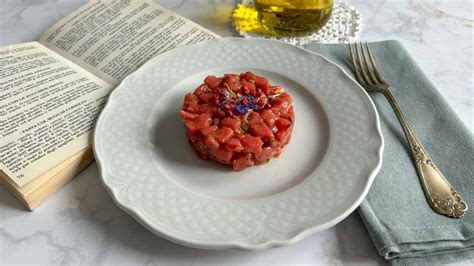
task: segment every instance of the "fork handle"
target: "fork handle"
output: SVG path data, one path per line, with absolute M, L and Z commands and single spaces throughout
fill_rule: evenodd
M 439 213 L 449 217 L 458 218 L 463 216 L 467 210 L 468 206 L 461 196 L 451 184 L 447 180 L 433 162 L 415 135 L 410 124 L 403 114 L 398 104 L 389 89 L 384 89 L 383 93 L 394 110 L 398 119 L 400 122 L 409 145 L 415 165 L 427 199 L 432 209 Z

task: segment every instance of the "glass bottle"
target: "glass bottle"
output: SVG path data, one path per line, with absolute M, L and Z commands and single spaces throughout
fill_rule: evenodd
M 296 36 L 305 35 L 318 30 L 325 25 L 331 15 L 333 0 L 255 0 L 255 7 L 258 13 L 258 17 L 262 25 L 271 35 L 280 36 Z

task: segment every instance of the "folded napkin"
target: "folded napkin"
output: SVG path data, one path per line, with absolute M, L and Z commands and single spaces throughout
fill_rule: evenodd
M 380 255 L 394 264 L 403 265 L 435 264 L 470 258 L 474 258 L 474 181 L 473 177 L 474 149 L 472 134 L 455 113 L 400 43 L 396 41 L 383 41 L 369 44 L 384 78 L 393 87 L 392 91 L 402 110 L 412 125 L 417 136 L 435 163 L 463 197 L 470 208 L 464 217 L 459 219 L 448 218 L 432 211 L 425 197 L 401 127 L 391 107 L 381 93 L 369 93 L 378 111 L 385 143 L 382 167 L 365 199 L 358 210 Z M 337 44 L 307 44 L 305 48 L 325 56 L 346 70 L 349 75 L 353 76 L 347 45 Z

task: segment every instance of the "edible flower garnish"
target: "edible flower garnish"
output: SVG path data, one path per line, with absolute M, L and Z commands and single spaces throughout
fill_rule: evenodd
M 227 92 L 229 93 L 230 97 L 230 98 L 234 99 L 238 97 L 237 96 L 227 85 Z
M 239 114 L 243 114 L 247 113 L 248 109 L 248 107 L 244 105 L 238 105 L 235 109 L 235 111 L 234 112 Z
M 218 90 L 214 97 L 215 101 L 221 110 L 228 112 L 229 111 L 236 115 L 243 115 L 248 113 L 253 110 L 257 110 L 263 107 L 256 103 L 254 96 L 250 95 L 243 95 L 239 93 L 237 94 L 230 89 L 226 83 L 224 83 L 225 88 Z

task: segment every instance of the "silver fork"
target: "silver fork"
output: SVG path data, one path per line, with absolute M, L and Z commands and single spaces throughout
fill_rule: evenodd
M 403 114 L 398 104 L 390 91 L 390 86 L 382 77 L 378 70 L 373 56 L 367 43 L 358 45 L 355 43 L 354 52 L 351 44 L 349 44 L 349 49 L 355 74 L 358 81 L 367 91 L 373 91 L 383 93 L 393 109 L 402 127 L 410 148 L 415 165 L 428 202 L 433 210 L 449 217 L 458 218 L 463 216 L 469 207 L 453 186 L 448 181 L 432 161 L 429 156 L 416 137 L 412 128 L 408 121 Z

